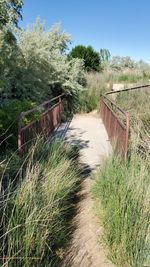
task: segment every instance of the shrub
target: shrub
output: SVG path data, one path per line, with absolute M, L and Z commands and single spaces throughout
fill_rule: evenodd
M 72 59 L 68 60 L 68 57 L 66 53 L 66 50 L 70 41 L 70 36 L 66 32 L 62 32 L 59 23 L 47 31 L 45 31 L 45 25 L 38 18 L 35 23 L 30 27 L 25 30 L 17 30 L 17 34 L 18 42 L 20 48 L 23 55 L 25 68 L 23 70 L 22 82 L 23 86 L 22 97 L 29 98 L 35 101 L 40 101 L 40 102 L 44 100 L 60 94 L 63 92 L 67 95 L 71 95 L 73 96 L 76 91 L 82 88 L 83 66 L 82 60 L 78 59 Z
M 7 100 L 9 101 L 2 102 L 0 105 L 0 138 L 1 148 L 4 147 L 8 149 L 9 148 L 16 149 L 17 147 L 17 143 L 18 125 L 18 118 L 21 112 L 26 111 L 29 109 L 33 108 L 35 105 L 36 104 L 31 101 L 27 100 L 19 101 L 21 100 Z M 29 122 L 35 118 L 31 117 L 29 118 L 28 119 L 28 123 Z
M 0 27 L 4 26 L 5 25 L 10 22 L 16 24 L 17 26 L 18 20 L 21 16 L 22 19 L 21 12 L 20 14 L 23 3 L 23 1 L 21 0 L 17 1 L 19 0 L 9 0 L 9 2 L 7 1 L 2 1 L 0 4 Z
M 66 33 L 61 31 L 59 23 L 47 31 L 45 31 L 45 26 L 38 18 L 32 26 L 28 26 L 26 30 L 18 29 L 15 28 L 11 29 L 0 30 L 0 40 L 1 44 L 0 57 L 0 95 L 1 99 L 20 99 L 18 100 L 28 99 L 37 103 L 49 99 L 62 93 L 62 92 L 73 97 L 75 92 L 76 92 L 82 88 L 84 78 L 83 71 L 83 61 L 75 58 L 69 60 L 67 55 L 66 50 L 70 41 L 70 36 Z

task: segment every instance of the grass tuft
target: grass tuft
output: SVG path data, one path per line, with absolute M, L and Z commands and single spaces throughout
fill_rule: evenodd
M 149 235 L 150 211 L 150 159 L 148 154 L 144 161 L 140 156 L 135 153 L 132 153 L 130 161 L 126 165 L 120 157 L 113 155 L 110 159 L 106 161 L 102 169 L 98 171 L 96 180 L 93 189 L 93 196 L 94 196 L 97 213 L 103 222 L 104 230 L 104 240 L 109 249 L 111 259 L 117 266 L 122 267 L 130 266 L 135 267 L 140 267 L 145 266 L 147 260 L 148 260 L 150 240 Z
M 10 182 L 6 189 L 1 191 L 0 230 L 0 266 L 9 266 L 11 267 L 18 266 L 58 266 L 58 263 L 63 254 L 64 247 L 67 245 L 71 231 L 71 228 L 69 218 L 71 212 L 74 195 L 79 185 L 80 177 L 77 163 L 78 151 L 61 141 L 56 141 L 53 143 L 49 144 L 37 141 L 37 142 L 28 155 L 26 164 L 20 168 L 18 176 L 14 178 L 18 180 L 14 187 L 14 183 Z

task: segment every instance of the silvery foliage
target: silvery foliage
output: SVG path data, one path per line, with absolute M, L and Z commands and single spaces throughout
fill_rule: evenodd
M 21 50 L 24 58 L 27 71 L 28 80 L 28 85 L 32 84 L 35 88 L 36 93 L 40 94 L 51 93 L 51 90 L 59 90 L 69 94 L 77 90 L 81 89 L 82 85 L 81 86 L 79 82 L 79 78 L 83 75 L 83 64 L 81 60 L 69 60 L 65 52 L 67 46 L 70 41 L 70 37 L 66 32 L 61 32 L 60 26 L 61 25 L 57 24 L 47 31 L 45 31 L 43 23 L 38 18 L 36 22 L 33 26 L 28 27 L 25 31 L 21 31 L 17 30 L 18 34 L 17 37 L 19 44 Z
M 70 42 L 70 37 L 66 32 L 62 32 L 59 24 L 54 25 L 50 30 L 46 31 L 43 23 L 38 18 L 34 25 L 30 26 L 25 30 L 13 28 L 13 35 L 14 39 L 13 44 L 7 44 L 3 41 L 4 44 L 3 51 L 6 57 L 3 61 L 3 66 L 1 69 L 0 77 L 1 83 L 5 88 L 5 92 L 19 98 L 29 98 L 41 101 L 42 100 L 62 92 L 71 95 L 75 94 L 77 91 L 82 89 L 82 82 L 84 78 L 83 65 L 82 60 L 76 59 L 68 59 L 66 52 L 67 47 Z M 8 66 L 4 65 L 8 62 Z M 0 54 L 3 56 L 0 50 Z
M 15 37 L 9 27 L 2 27 L 4 28 L 0 30 L 0 97 L 1 95 L 5 98 L 10 98 L 13 94 L 17 94 L 19 97 L 19 92 L 21 92 L 21 90 L 22 86 L 20 81 L 21 79 L 22 67 L 24 64 L 24 62 L 22 54 L 18 45 L 17 46 L 17 41 Z
M 22 18 L 21 11 L 23 3 L 23 1 L 21 0 L 0 0 L 0 28 L 1 28 L 5 25 L 10 24 L 8 23 L 12 23 L 16 25 L 18 24 L 19 17 L 20 18 Z
M 117 70 L 120 71 L 126 69 L 135 69 L 135 63 L 131 58 L 127 56 L 127 57 L 114 56 L 114 58 L 113 56 L 110 62 L 110 66 L 113 70 Z

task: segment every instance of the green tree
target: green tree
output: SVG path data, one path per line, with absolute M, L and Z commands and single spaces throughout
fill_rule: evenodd
M 76 58 L 83 59 L 84 63 L 85 70 L 90 71 L 100 71 L 101 69 L 100 60 L 100 56 L 98 52 L 94 51 L 93 47 L 91 46 L 86 46 L 88 47 L 81 45 L 77 45 L 79 46 L 74 47 L 70 53 L 69 56 L 71 58 Z
M 16 25 L 17 25 L 19 17 L 20 18 L 22 18 L 21 13 L 21 9 L 23 4 L 23 0 L 1 0 L 0 3 L 0 28 L 1 28 L 8 23 L 12 23 Z

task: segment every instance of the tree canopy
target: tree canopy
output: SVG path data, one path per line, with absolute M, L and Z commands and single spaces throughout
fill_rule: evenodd
M 84 63 L 84 66 L 85 70 L 90 71 L 100 71 L 101 68 L 100 63 L 100 57 L 99 53 L 94 50 L 92 46 L 86 46 L 88 47 L 81 45 L 77 45 L 76 47 L 72 48 L 71 53 L 70 51 L 69 57 L 74 58 L 76 58 L 83 59 Z
M 65 52 L 65 49 L 70 41 L 70 36 L 66 33 L 61 31 L 59 23 L 57 24 L 49 30 L 45 31 L 43 23 L 38 18 L 34 25 L 29 27 L 25 30 L 15 28 L 15 35 L 10 31 L 0 31 L 0 90 L 1 99 L 10 99 L 14 98 L 19 99 L 30 99 L 34 101 L 41 101 L 63 92 L 70 95 L 72 94 L 82 87 L 83 75 L 83 61 L 80 59 L 74 59 L 68 60 L 68 56 Z
M 21 18 L 22 18 L 21 13 L 21 9 L 23 4 L 23 0 L 1 0 L 0 3 L 0 28 L 1 28 L 8 23 L 12 23 L 16 25 L 18 24 L 18 19 Z
M 70 42 L 70 36 L 65 32 L 61 31 L 60 25 L 58 24 L 46 31 L 43 23 L 38 18 L 36 22 L 25 30 L 15 27 L 12 28 L 5 26 L 0 31 L 0 134 L 1 138 L 4 138 L 3 133 L 9 134 L 8 133 L 7 129 L 9 129 L 9 133 L 12 137 L 10 138 L 8 144 L 16 146 L 15 138 L 17 133 L 17 117 L 21 112 L 31 108 L 35 105 L 49 99 L 62 93 L 64 93 L 68 100 L 69 105 L 68 108 L 72 110 L 78 98 L 78 94 L 81 89 L 85 81 L 83 67 L 83 61 L 77 58 L 73 58 L 69 60 L 66 51 L 67 46 Z M 12 122 L 16 122 L 10 128 L 9 127 Z

